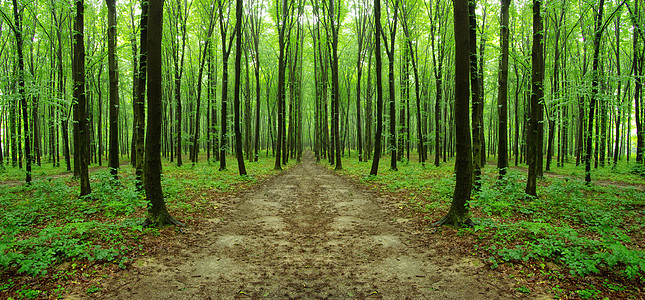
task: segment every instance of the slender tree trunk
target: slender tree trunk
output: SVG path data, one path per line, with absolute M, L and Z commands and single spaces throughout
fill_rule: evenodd
M 23 50 L 23 46 L 22 27 L 21 23 L 22 17 L 20 14 L 20 9 L 18 5 L 17 0 L 13 0 L 14 24 L 14 31 L 16 42 L 16 47 L 18 59 L 18 93 L 20 105 L 22 109 L 24 140 L 24 145 L 26 168 L 26 183 L 30 184 L 32 179 L 31 166 L 32 158 L 30 145 L 31 133 L 29 129 L 29 125 L 30 121 L 28 111 L 27 100 L 25 94 L 25 85 L 24 78 L 25 74 Z
M 595 108 L 599 91 L 598 92 L 599 78 L 599 63 L 600 45 L 602 37 L 602 26 L 604 6 L 604 0 L 599 0 L 598 13 L 596 16 L 595 35 L 594 42 L 594 54 L 592 66 L 592 93 L 589 106 L 590 105 L 586 136 L 585 171 L 585 180 L 588 185 L 591 181 L 591 160 L 593 141 L 593 129 L 595 114 Z
M 421 91 L 419 74 L 417 62 L 417 58 L 415 55 L 415 49 L 413 46 L 412 40 L 410 36 L 410 32 L 407 15 L 405 13 L 402 22 L 403 30 L 406 37 L 407 45 L 408 50 L 409 48 L 410 59 L 412 64 L 415 83 L 416 109 L 417 128 L 418 146 L 419 160 L 422 165 L 425 164 L 426 158 L 425 142 L 425 138 L 422 129 Z M 408 139 L 410 139 L 409 134 L 409 127 L 412 125 L 408 122 L 409 125 L 408 130 Z M 409 112 L 408 115 L 409 118 Z
M 197 94 L 195 116 L 194 122 L 195 126 L 195 134 L 193 135 L 191 159 L 193 165 L 198 161 L 199 145 L 200 112 L 202 88 L 202 83 L 201 85 L 205 65 L 208 53 L 210 48 L 210 44 L 215 22 L 214 21 L 215 14 L 212 10 L 210 13 L 210 18 L 206 41 L 204 42 L 204 46 L 201 58 L 198 72 L 197 87 Z M 212 8 L 214 11 L 215 7 L 213 4 Z
M 480 83 L 480 78 L 481 74 L 478 70 L 477 40 L 476 29 L 477 31 L 476 16 L 476 3 L 474 0 L 469 2 L 469 11 L 470 45 L 470 83 L 472 102 L 472 149 L 473 157 L 474 179 L 474 188 L 478 191 L 481 187 L 481 170 L 483 166 L 481 158 L 483 151 L 483 142 L 482 137 L 483 125 L 482 109 L 479 107 L 483 106 L 483 100 Z
M 335 143 L 335 170 L 342 170 L 341 151 L 341 145 L 339 128 L 340 92 L 339 88 L 338 67 L 339 62 L 338 53 L 338 33 L 340 26 L 340 12 L 337 17 L 333 15 L 337 13 L 334 8 L 334 0 L 329 0 L 329 15 L 331 21 L 332 37 L 332 97 L 333 113 L 332 122 L 334 122 L 334 126 L 332 126 Z M 342 7 L 338 7 L 339 12 Z
M 370 46 L 368 52 L 368 70 L 366 92 L 365 119 L 365 146 L 364 157 L 366 162 L 372 158 L 373 144 L 372 130 L 373 116 L 372 107 L 373 109 L 373 105 L 372 78 L 372 60 L 373 46 Z
M 635 77 L 634 96 L 634 112 L 637 134 L 636 157 L 636 162 L 640 165 L 644 164 L 643 153 L 645 150 L 645 131 L 643 127 L 643 104 L 641 98 L 643 80 L 641 79 L 643 66 L 643 51 L 643 42 L 639 40 L 639 30 L 633 30 L 633 52 L 632 71 Z M 637 23 L 637 17 L 632 17 L 634 27 L 638 28 Z M 639 12 L 638 8 L 639 1 L 635 1 L 635 12 Z

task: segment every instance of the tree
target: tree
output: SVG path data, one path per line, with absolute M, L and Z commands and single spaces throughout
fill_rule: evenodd
M 110 85 L 109 92 L 109 119 L 110 125 L 109 148 L 110 146 L 108 167 L 110 168 L 110 172 L 115 180 L 118 179 L 119 157 L 119 95 L 118 86 L 119 82 L 118 75 L 118 67 L 117 58 L 115 53 L 116 49 L 116 43 L 117 35 L 116 30 L 117 26 L 116 17 L 116 0 L 106 0 L 106 4 L 108 9 L 108 51 L 109 81 Z
M 357 117 L 356 125 L 357 123 L 358 160 L 363 162 L 363 142 L 361 116 L 361 81 L 363 70 L 362 66 L 366 48 L 365 46 L 367 39 L 367 31 L 368 9 L 367 5 L 360 5 L 359 11 L 356 15 L 355 20 L 357 39 L 357 44 L 358 46 L 356 67 L 357 72 L 356 87 L 356 108 Z
M 164 0 L 149 0 L 148 18 L 147 53 L 148 62 L 147 67 L 148 72 L 147 95 L 148 100 L 147 127 L 145 154 L 145 188 L 147 200 L 151 203 L 148 209 L 148 214 L 144 226 L 183 225 L 171 216 L 166 207 L 161 182 L 161 117 L 160 119 L 162 103 L 161 101 L 162 95 L 162 67 L 161 46 L 163 27 L 163 4 Z
M 191 158 L 193 165 L 198 161 L 199 145 L 200 112 L 202 88 L 202 79 L 207 58 L 207 54 L 209 53 L 211 40 L 214 29 L 215 21 L 215 16 L 214 12 L 215 6 L 211 4 L 211 9 L 209 12 L 209 21 L 207 29 L 207 36 L 202 50 L 201 51 L 197 81 L 197 94 L 194 127 L 194 133 L 192 137 Z
M 603 20 L 604 0 L 599 0 L 598 11 L 596 16 L 594 46 L 594 53 L 592 65 L 592 93 L 589 105 L 588 126 L 585 139 L 586 139 L 586 149 L 584 158 L 585 162 L 585 180 L 588 185 L 591 181 L 591 162 L 594 121 L 595 115 L 595 108 L 599 95 L 599 81 L 600 45 L 604 28 L 602 24 Z
M 375 57 L 377 101 L 377 124 L 375 136 L 375 144 L 373 160 L 371 168 L 370 175 L 377 175 L 381 153 L 381 144 L 383 124 L 383 108 L 382 85 L 382 72 L 381 43 L 381 9 L 380 0 L 374 0 L 374 16 L 375 24 L 374 28 L 375 46 L 374 50 L 375 52 Z
M 484 153 L 483 149 L 484 143 L 482 138 L 483 134 L 483 90 L 480 70 L 478 70 L 477 37 L 476 31 L 477 29 L 476 0 L 468 1 L 469 7 L 469 27 L 470 41 L 470 84 L 472 100 L 472 148 L 473 156 L 474 178 L 474 186 L 478 191 L 481 187 L 481 170 L 483 166 L 481 158 Z
M 540 161 L 537 157 L 541 155 L 541 141 L 543 138 L 543 132 L 540 132 L 541 113 L 542 107 L 541 102 L 544 96 L 543 84 L 544 74 L 544 63 L 543 46 L 542 42 L 543 38 L 543 23 L 541 15 L 541 8 L 542 0 L 534 0 L 533 5 L 533 34 L 532 57 L 532 89 L 529 108 L 530 114 L 529 122 L 528 153 L 527 158 L 529 169 L 525 193 L 531 196 L 537 196 L 536 188 L 537 184 L 537 178 L 539 175 Z
M 78 130 L 74 132 L 77 137 L 75 140 L 78 142 L 78 150 L 79 158 L 75 157 L 75 162 L 78 166 L 80 181 L 80 197 L 85 196 L 91 193 L 88 168 L 89 160 L 89 141 L 87 113 L 86 111 L 87 105 L 85 90 L 85 56 L 84 33 L 84 0 L 76 0 L 76 17 L 74 25 L 74 57 L 73 61 L 74 99 L 75 103 L 74 108 L 77 126 Z
M 422 127 L 421 93 L 419 73 L 417 63 L 418 65 L 417 59 L 415 53 L 415 49 L 413 46 L 413 42 L 411 38 L 410 27 L 408 20 L 409 11 L 407 9 L 402 16 L 402 23 L 403 31 L 405 35 L 406 39 L 407 48 L 410 54 L 410 58 L 412 63 L 414 76 L 415 86 L 416 105 L 417 131 L 418 138 L 419 142 L 418 143 L 419 160 L 423 165 L 426 161 L 425 154 L 426 156 L 425 145 L 425 138 L 423 134 Z
M 232 0 L 228 0 L 228 5 L 225 11 L 223 0 L 218 0 L 218 4 L 219 20 L 221 40 L 222 54 L 222 68 L 221 115 L 220 146 L 220 171 L 226 170 L 226 150 L 228 138 L 228 112 L 227 108 L 228 98 L 228 78 L 229 74 L 228 69 L 228 62 L 232 48 L 233 40 L 235 36 L 235 32 L 231 33 L 230 38 L 228 34 L 230 23 L 230 4 Z
M 451 207 L 446 216 L 434 224 L 435 226 L 442 225 L 462 226 L 464 225 L 471 226 L 472 222 L 469 217 L 469 210 L 467 201 L 470 200 L 472 188 L 472 167 L 473 161 L 470 134 L 470 124 L 468 115 L 469 101 L 469 76 L 470 38 L 468 16 L 468 0 L 453 0 L 454 14 L 455 56 L 455 83 L 454 90 L 455 100 L 454 104 L 456 143 L 456 159 L 455 163 L 456 181 Z
M 185 51 L 187 35 L 186 31 L 187 21 L 189 9 L 187 4 L 183 5 L 183 11 L 182 8 L 182 0 L 176 0 L 176 8 L 174 8 L 174 19 L 178 22 L 177 26 L 173 26 L 176 30 L 178 26 L 179 33 L 181 36 L 181 51 L 174 42 L 172 44 L 174 48 L 173 54 L 175 73 L 175 90 L 176 112 L 175 116 L 177 124 L 176 131 L 177 138 L 176 143 L 177 166 L 181 167 L 183 163 L 182 158 L 182 103 L 181 96 L 182 80 L 184 67 Z
M 340 14 L 341 8 L 334 9 L 334 0 L 329 0 L 329 13 L 330 25 L 332 33 L 332 53 L 331 60 L 332 69 L 331 67 L 332 75 L 332 101 L 333 111 L 332 120 L 333 124 L 332 128 L 335 142 L 335 170 L 342 170 L 341 153 L 341 144 L 339 131 L 339 121 L 340 93 L 339 89 L 338 66 L 338 34 L 340 26 Z
M 250 17 L 249 26 L 253 49 L 254 61 L 255 89 L 255 101 L 256 106 L 254 143 L 254 156 L 253 161 L 258 161 L 260 148 L 260 103 L 261 105 L 260 96 L 261 89 L 260 82 L 260 65 L 259 44 L 260 36 L 262 29 L 262 23 L 263 5 L 254 6 L 255 2 L 251 2 L 249 11 Z
M 137 78 L 137 90 L 135 103 L 133 109 L 133 121 L 135 124 L 135 165 L 135 174 L 137 182 L 137 190 L 143 190 L 143 173 L 145 146 L 145 98 L 147 78 L 147 48 L 148 14 L 149 0 L 141 0 L 140 38 L 139 57 L 139 66 Z
M 18 5 L 17 0 L 13 0 L 14 23 L 12 28 L 16 39 L 16 47 L 18 58 L 18 94 L 19 102 L 22 108 L 25 150 L 26 166 L 26 183 L 30 184 L 32 179 L 31 168 L 31 163 L 32 161 L 30 144 L 31 136 L 29 129 L 29 118 L 27 102 L 25 94 L 25 81 L 24 77 L 25 71 L 24 64 L 22 27 L 21 22 L 22 18 L 19 6 Z
M 278 32 L 279 36 L 278 45 L 279 49 L 278 66 L 277 109 L 278 107 L 277 116 L 278 122 L 276 150 L 275 170 L 282 170 L 283 160 L 283 147 L 285 132 L 284 128 L 285 118 L 284 106 L 285 98 L 285 77 L 286 69 L 285 52 L 287 37 L 286 36 L 286 31 L 289 25 L 287 23 L 289 19 L 290 5 L 289 0 L 282 0 L 276 3 L 276 13 L 278 21 Z
M 395 91 L 394 62 L 396 30 L 398 20 L 399 0 L 395 0 L 393 9 L 394 13 L 393 20 L 389 21 L 390 45 L 388 46 L 388 41 L 383 31 L 381 31 L 382 36 L 385 46 L 385 50 L 388 57 L 389 97 L 389 110 L 390 114 L 389 127 L 390 131 L 389 138 L 389 145 L 391 152 L 391 164 L 390 166 L 391 170 L 397 170 L 396 123 L 396 108 Z
M 237 37 L 236 42 L 235 78 L 234 103 L 234 116 L 235 120 L 234 125 L 236 143 L 235 147 L 239 173 L 241 175 L 245 175 L 247 174 L 244 162 L 244 159 L 242 151 L 242 136 L 240 128 L 240 102 L 241 80 L 241 67 L 242 45 L 242 25 L 243 21 L 242 16 L 242 0 L 236 0 L 236 27 L 234 31 Z
M 501 40 L 501 52 L 498 82 L 498 98 L 497 102 L 498 114 L 498 161 L 497 165 L 500 179 L 505 175 L 508 167 L 508 112 L 507 102 L 508 92 L 508 68 L 509 46 L 509 12 L 510 0 L 500 0 L 501 2 L 500 32 Z

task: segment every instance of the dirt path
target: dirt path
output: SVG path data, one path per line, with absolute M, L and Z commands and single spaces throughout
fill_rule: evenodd
M 222 218 L 211 222 L 211 226 L 194 230 L 195 242 L 184 246 L 180 251 L 137 263 L 131 275 L 103 291 L 102 297 L 113 299 L 184 299 L 289 298 L 313 299 L 326 298 L 441 299 L 496 299 L 512 297 L 507 287 L 490 277 L 480 262 L 447 254 L 421 244 L 400 221 L 395 220 L 391 205 L 392 199 L 383 199 L 350 183 L 315 163 L 310 153 L 304 157 L 303 162 L 256 188 L 239 195 Z

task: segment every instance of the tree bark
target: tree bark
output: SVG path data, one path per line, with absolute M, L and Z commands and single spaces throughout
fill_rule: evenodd
M 135 173 L 137 190 L 143 191 L 143 175 L 145 144 L 145 99 L 147 75 L 147 49 L 148 17 L 148 0 L 141 0 L 140 38 L 139 72 L 137 78 L 137 96 L 134 107 L 133 119 L 135 124 L 135 131 L 134 136 L 136 136 L 135 141 Z
M 26 168 L 25 167 L 26 175 L 25 181 L 29 185 L 32 180 L 31 168 L 32 158 L 30 145 L 31 133 L 29 129 L 30 121 L 28 111 L 27 100 L 25 94 L 25 85 L 24 76 L 25 70 L 24 65 L 22 27 L 21 22 L 22 17 L 20 14 L 20 9 L 18 6 L 17 0 L 13 0 L 14 24 L 14 31 L 16 42 L 16 47 L 18 59 L 18 94 L 19 100 L 22 110 L 24 138 L 24 145 Z
M 455 100 L 454 104 L 456 139 L 456 159 L 455 163 L 456 181 L 451 207 L 446 216 L 433 225 L 471 226 L 472 222 L 469 217 L 469 210 L 467 201 L 470 200 L 473 179 L 472 174 L 472 168 L 473 160 L 470 135 L 470 124 L 468 115 L 469 101 L 469 73 L 470 41 L 468 15 L 468 7 L 467 0 L 453 0 L 454 10 L 455 52 Z
M 542 120 L 540 111 L 542 107 L 540 103 L 543 98 L 544 61 L 542 39 L 543 41 L 543 23 L 541 13 L 541 8 L 542 0 L 534 0 L 533 5 L 533 34 L 532 57 L 532 91 L 530 101 L 530 108 L 528 147 L 528 151 L 527 160 L 529 167 L 526 190 L 526 194 L 533 196 L 538 196 L 536 192 L 539 163 L 538 156 L 540 152 L 541 143 L 538 143 L 538 139 L 542 139 L 544 135 L 539 132 L 539 124 Z
M 274 170 L 282 170 L 282 159 L 283 137 L 285 133 L 283 129 L 283 125 L 285 121 L 283 104 L 285 100 L 284 90 L 285 82 L 285 73 L 286 69 L 285 58 L 285 34 L 288 10 L 288 5 L 287 0 L 281 0 L 282 8 L 281 22 L 278 24 L 279 38 L 278 76 L 277 101 L 277 128 L 277 134 L 276 153 Z
M 510 0 L 501 0 L 501 20 L 500 25 L 501 47 L 501 54 L 498 84 L 498 99 L 497 103 L 498 113 L 498 160 L 497 164 L 500 179 L 504 177 L 507 171 L 508 165 L 508 107 L 507 103 L 508 91 L 508 68 L 509 46 L 509 12 Z
M 383 124 L 383 108 L 382 85 L 382 68 L 381 45 L 381 9 L 380 0 L 374 0 L 374 15 L 375 25 L 374 29 L 375 45 L 374 52 L 375 50 L 376 85 L 377 97 L 377 125 L 375 135 L 374 148 L 374 152 L 370 175 L 374 176 L 378 174 L 378 170 L 381 153 L 381 144 Z
M 109 76 L 109 120 L 110 124 L 109 145 L 110 146 L 108 167 L 114 180 L 118 180 L 119 156 L 119 118 L 118 114 L 119 110 L 119 93 L 118 86 L 119 82 L 118 77 L 118 66 L 116 54 L 116 44 L 117 34 L 116 30 L 117 26 L 116 17 L 116 0 L 106 0 L 106 2 L 108 13 L 108 54 Z
M 240 102 L 241 80 L 241 67 L 242 45 L 242 4 L 243 0 L 236 0 L 236 25 L 235 32 L 237 37 L 236 42 L 235 76 L 234 105 L 234 127 L 236 144 L 235 147 L 239 173 L 242 176 L 247 175 L 246 171 L 242 149 L 242 134 L 240 128 Z
M 395 0 L 393 9 L 394 11 L 394 17 L 392 22 L 390 25 L 390 47 L 387 46 L 387 41 L 383 35 L 385 47 L 389 63 L 388 65 L 389 95 L 389 112 L 390 116 L 389 125 L 390 132 L 389 139 L 389 145 L 391 153 L 391 157 L 390 170 L 398 170 L 397 165 L 397 155 L 396 122 L 396 112 L 395 89 L 394 64 L 394 51 L 396 32 L 398 17 L 399 0 Z
M 79 158 L 77 159 L 80 179 L 80 196 L 82 197 L 91 194 L 91 189 L 89 180 L 88 165 L 89 153 L 88 144 L 89 138 L 88 133 L 86 111 L 87 105 L 85 91 L 85 58 L 84 35 L 84 0 L 76 0 L 76 19 L 74 25 L 74 58 L 73 62 L 74 66 L 73 70 L 74 84 L 74 100 L 76 104 L 74 107 L 76 119 L 78 126 L 78 130 L 74 132 L 77 136 L 78 146 L 78 152 Z
M 170 215 L 166 207 L 161 182 L 161 124 L 162 90 L 162 71 L 161 46 L 163 26 L 163 0 L 148 0 L 149 4 L 147 45 L 148 71 L 148 85 L 147 89 L 148 105 L 148 113 L 145 155 L 145 188 L 147 200 L 151 203 L 148 209 L 148 215 L 143 225 L 160 227 L 166 225 L 183 225 Z
M 478 70 L 477 39 L 476 8 L 476 1 L 468 1 L 469 15 L 470 59 L 470 83 L 472 102 L 472 146 L 474 177 L 474 188 L 478 191 L 481 187 L 481 169 L 483 166 L 481 158 L 483 151 L 483 142 L 482 138 L 483 126 L 482 108 L 483 104 L 482 89 L 480 85 L 480 78 L 481 74 Z
M 197 87 L 197 94 L 195 116 L 194 122 L 195 126 L 192 144 L 192 148 L 191 159 L 193 165 L 198 161 L 199 145 L 200 111 L 201 102 L 202 86 L 202 80 L 203 74 L 208 52 L 209 52 L 211 39 L 214 27 L 214 19 L 215 15 L 212 10 L 209 14 L 210 18 L 209 25 L 205 42 L 201 58 L 198 72 Z M 214 11 L 215 7 L 213 4 L 212 8 Z
M 595 108 L 598 96 L 599 74 L 599 65 L 600 45 L 602 37 L 602 26 L 604 6 L 604 0 L 599 0 L 598 13 L 596 17 L 594 45 L 594 55 L 592 65 L 592 95 L 591 95 L 587 130 L 585 140 L 586 138 L 585 169 L 585 182 L 590 185 L 591 179 L 591 160 L 593 137 L 593 129 L 595 114 Z
M 336 13 L 334 9 L 334 0 L 329 0 L 329 16 L 332 21 L 330 24 L 332 32 L 332 69 L 331 67 L 332 75 L 332 101 L 333 109 L 332 122 L 335 124 L 332 126 L 335 143 L 335 170 L 342 170 L 341 151 L 341 146 L 339 124 L 340 96 L 338 72 L 338 66 L 339 62 L 338 53 L 338 33 L 340 25 L 340 12 L 341 8 L 339 6 L 338 9 L 339 13 L 335 16 Z

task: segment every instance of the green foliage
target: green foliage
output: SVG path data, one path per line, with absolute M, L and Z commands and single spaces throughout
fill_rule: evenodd
M 51 272 L 51 267 L 66 261 L 75 261 L 79 260 L 109 262 L 124 268 L 128 262 L 127 254 L 138 248 L 132 243 L 138 241 L 141 235 L 158 233 L 156 229 L 142 229 L 147 202 L 144 195 L 136 192 L 133 175 L 129 172 L 120 172 L 120 179 L 115 181 L 107 169 L 91 173 L 92 195 L 78 199 L 78 189 L 74 180 L 54 177 L 49 180 L 35 180 L 30 186 L 20 185 L 0 189 L 0 272 L 13 271 L 31 276 L 41 276 Z M 177 211 L 186 219 L 194 218 L 190 215 L 211 207 L 213 193 L 230 192 L 241 185 L 254 183 L 260 178 L 276 173 L 271 168 L 272 160 L 264 159 L 258 163 L 249 165 L 249 171 L 255 175 L 239 177 L 234 159 L 230 170 L 219 172 L 216 167 L 206 164 L 180 168 L 170 165 L 164 166 L 165 175 L 162 182 L 168 206 L 171 211 Z M 19 293 L 23 298 L 37 297 L 39 292 L 23 289 Z M 10 281 L 0 285 L 0 291 L 14 289 L 14 283 Z M 66 278 L 66 274 L 53 272 L 53 278 Z M 97 287 L 88 289 L 88 295 L 98 291 Z

